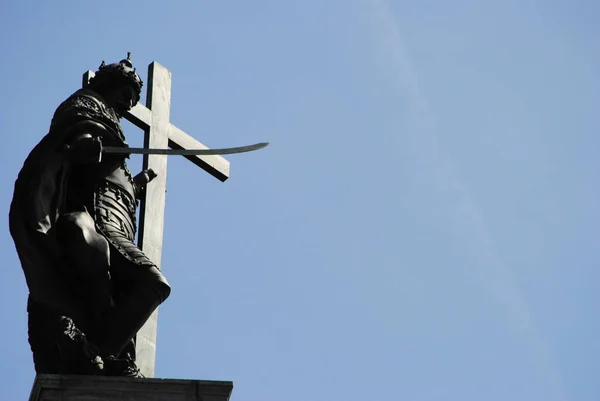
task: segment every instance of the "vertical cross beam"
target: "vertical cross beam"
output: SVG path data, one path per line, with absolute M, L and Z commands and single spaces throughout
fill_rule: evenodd
M 152 168 L 158 175 L 147 188 L 141 204 L 140 215 L 140 229 L 138 237 L 138 244 L 144 252 L 159 268 L 161 267 L 167 170 L 167 155 L 144 155 L 143 162 L 143 169 Z M 149 65 L 148 78 L 148 88 L 146 104 L 152 115 L 149 129 L 145 130 L 144 147 L 166 149 L 168 146 L 168 137 L 170 125 L 171 72 L 156 62 Z M 136 339 L 136 358 L 140 369 L 146 377 L 154 377 L 158 315 L 157 308 L 138 333 Z

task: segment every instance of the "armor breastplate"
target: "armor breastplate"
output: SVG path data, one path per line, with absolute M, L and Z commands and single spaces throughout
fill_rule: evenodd
M 105 180 L 119 187 L 123 190 L 128 193 L 131 198 L 135 199 L 135 193 L 132 176 L 124 161 L 120 166 L 112 171 L 104 177 Z
M 127 260 L 141 266 L 146 265 L 155 265 L 137 246 L 134 242 L 137 229 L 136 218 L 137 202 L 133 196 L 119 185 L 116 184 L 107 179 L 99 183 L 95 195 L 95 218 L 97 229 L 102 233 L 112 246 L 113 249 L 117 251 Z
M 133 242 L 137 230 L 136 213 L 137 203 L 131 194 L 130 194 L 118 185 L 107 179 L 105 182 L 99 184 L 95 198 L 96 225 L 108 236 L 114 238 L 118 236 Z
M 97 227 L 109 242 L 115 250 L 119 252 L 125 259 L 138 265 L 155 265 L 137 246 L 134 242 L 137 228 L 136 223 L 136 217 L 137 201 L 126 191 L 119 186 L 108 180 L 99 184 L 95 196 L 95 219 Z

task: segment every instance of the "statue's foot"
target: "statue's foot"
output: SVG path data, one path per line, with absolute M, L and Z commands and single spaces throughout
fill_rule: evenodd
M 76 327 L 72 319 L 64 316 L 61 320 L 61 333 L 57 341 L 60 358 L 60 372 L 64 374 L 93 375 L 104 375 L 104 364 L 96 349 L 87 339 L 86 335 Z
M 135 363 L 132 359 L 128 358 L 117 358 L 113 356 L 109 356 L 104 358 L 104 376 L 118 376 L 125 377 L 144 378 L 144 377 Z

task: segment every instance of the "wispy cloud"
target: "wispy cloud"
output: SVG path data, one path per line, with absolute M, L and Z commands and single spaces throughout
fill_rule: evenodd
M 389 73 L 390 85 L 396 87 L 400 94 L 408 100 L 416 129 L 413 140 L 419 157 L 428 166 L 433 184 L 446 200 L 458 228 L 471 249 L 480 269 L 474 273 L 481 277 L 483 285 L 487 286 L 496 301 L 503 309 L 508 317 L 507 323 L 521 335 L 538 357 L 540 366 L 544 371 L 550 391 L 556 398 L 563 400 L 567 398 L 562 379 L 553 362 L 547 346 L 531 315 L 531 311 L 514 280 L 512 272 L 504 262 L 496 247 L 488 229 L 482 211 L 474 197 L 455 167 L 451 157 L 445 150 L 436 132 L 436 117 L 421 86 L 412 61 L 407 51 L 394 13 L 386 0 L 365 0 L 373 18 L 372 27 L 382 68 Z

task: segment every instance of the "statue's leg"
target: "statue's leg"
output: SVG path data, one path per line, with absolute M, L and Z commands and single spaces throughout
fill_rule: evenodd
M 109 247 L 107 240 L 96 231 L 94 221 L 86 210 L 68 213 L 61 216 L 56 225 L 56 237 L 68 261 L 69 270 L 65 274 L 82 285 L 78 288 L 80 294 L 86 301 L 91 312 L 90 320 L 99 320 L 103 313 L 105 313 L 111 304 L 111 290 Z
M 90 344 L 87 337 L 98 330 L 102 317 L 110 308 L 112 300 L 110 276 L 109 246 L 105 238 L 96 232 L 94 221 L 85 209 L 63 214 L 55 224 L 54 234 L 61 249 L 64 261 L 60 266 L 65 280 L 69 281 L 69 286 L 81 300 L 87 313 L 83 316 L 61 316 L 55 331 L 58 335 L 55 345 L 58 350 L 60 363 L 59 372 L 65 374 L 98 374 L 102 372 L 102 362 L 98 355 L 98 351 L 94 344 Z
M 129 261 L 117 251 L 111 253 L 111 271 L 114 280 L 125 285 L 127 290 L 111 310 L 104 321 L 100 334 L 95 340 L 103 356 L 113 355 L 118 356 L 132 339 L 154 311 L 170 294 L 170 287 L 166 279 L 155 265 L 137 265 Z
M 117 358 L 122 359 L 127 359 L 131 360 L 135 362 L 136 358 L 136 348 L 135 337 L 128 341 L 126 345 L 121 352 L 117 357 Z

